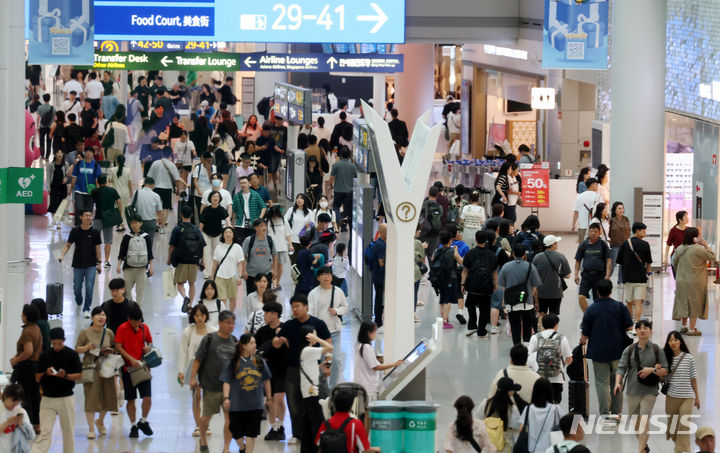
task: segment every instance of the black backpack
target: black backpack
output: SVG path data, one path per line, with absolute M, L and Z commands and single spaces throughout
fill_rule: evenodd
M 535 254 L 536 247 L 540 244 L 540 240 L 538 236 L 535 232 L 520 232 L 516 237 L 514 244 L 522 244 L 526 251 L 526 258 L 527 262 L 531 262 Z
M 433 253 L 429 274 L 429 279 L 437 294 L 439 294 L 440 289 L 447 286 L 450 282 L 452 269 L 449 269 L 445 262 L 444 258 L 448 251 L 454 254 L 452 247 L 442 247 Z
M 320 450 L 323 453 L 347 453 L 347 437 L 344 430 L 353 418 L 349 415 L 338 429 L 333 429 L 327 420 L 324 422 L 325 430 L 320 436 L 319 441 Z
M 577 345 L 572 351 L 572 360 L 571 364 L 566 367 L 566 374 L 570 380 L 580 381 L 584 380 L 584 360 L 583 345 Z
M 248 252 L 246 258 L 246 265 L 249 263 L 252 257 L 252 250 L 256 239 L 256 235 L 254 233 L 250 238 L 248 245 Z M 266 236 L 268 243 L 271 255 L 273 255 L 274 249 L 274 245 L 272 237 L 268 233 Z
M 270 98 L 268 97 L 264 97 L 257 103 L 256 107 L 259 114 L 266 118 L 269 116 L 270 110 Z
M 180 228 L 181 235 L 178 245 L 175 249 L 173 255 L 173 265 L 176 266 L 180 263 L 193 264 L 198 264 L 203 256 L 204 241 L 200 230 L 194 225 L 189 224 L 187 225 L 181 225 Z
M 54 107 L 51 107 L 50 109 L 43 114 L 40 120 L 40 125 L 43 126 L 48 127 L 52 125 L 53 119 L 55 115 L 55 111 Z
M 494 287 L 492 276 L 492 263 L 490 256 L 495 254 L 489 250 L 484 249 L 483 254 L 475 262 L 470 270 L 465 283 L 465 288 L 470 292 L 483 295 L 492 295 Z

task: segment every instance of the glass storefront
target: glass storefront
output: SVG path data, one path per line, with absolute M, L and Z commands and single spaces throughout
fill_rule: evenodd
M 666 116 L 665 139 L 665 188 L 664 223 L 663 232 L 665 239 L 669 231 L 675 224 L 675 213 L 682 210 L 687 211 L 691 220 L 689 225 L 701 228 L 701 233 L 712 249 L 718 252 L 718 157 L 720 153 L 720 126 L 704 121 L 668 112 Z

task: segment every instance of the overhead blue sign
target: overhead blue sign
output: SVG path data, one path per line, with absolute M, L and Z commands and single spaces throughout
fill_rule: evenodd
M 34 64 L 60 64 L 79 65 L 92 64 L 94 57 L 94 24 L 92 0 L 77 0 L 73 2 L 54 0 L 31 0 L 25 5 L 28 12 L 28 62 Z
M 123 0 L 95 0 L 96 36 L 102 40 L 135 40 L 151 38 L 161 40 L 193 40 L 199 38 L 210 41 L 247 42 L 281 42 L 285 43 L 310 42 L 320 43 L 341 42 L 376 43 L 403 43 L 405 24 L 405 0 L 343 0 L 339 1 L 299 0 L 277 0 L 266 2 L 243 0 L 166 1 L 158 0 L 131 1 Z

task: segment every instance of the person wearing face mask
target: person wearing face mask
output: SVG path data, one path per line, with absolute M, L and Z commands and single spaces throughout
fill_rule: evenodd
M 232 211 L 232 194 L 223 187 L 223 183 L 222 178 L 219 174 L 213 174 L 211 181 L 211 190 L 203 193 L 202 200 L 201 204 L 205 207 L 210 205 L 208 198 L 211 192 L 214 191 L 218 192 L 221 196 L 222 200 L 220 203 L 220 205 L 230 212 Z
M 323 213 L 328 214 L 331 218 L 331 223 L 334 230 L 338 232 L 338 228 L 336 220 L 336 214 L 334 210 L 330 208 L 329 200 L 326 195 L 321 195 L 318 200 L 317 208 L 313 212 L 313 223 L 317 225 L 319 215 Z

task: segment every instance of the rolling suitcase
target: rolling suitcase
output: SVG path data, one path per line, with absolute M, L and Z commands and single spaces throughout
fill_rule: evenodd
M 573 353 L 573 363 L 567 367 L 567 374 L 569 379 L 568 386 L 568 407 L 569 411 L 581 414 L 587 421 L 589 413 L 589 385 L 587 361 L 585 357 L 587 345 L 577 346 Z M 580 355 L 582 358 L 581 366 L 572 367 Z M 580 351 L 576 350 L 580 347 Z
M 64 285 L 61 281 L 53 283 L 48 282 L 46 285 L 46 309 L 49 316 L 55 315 L 58 316 L 62 316 L 63 308 L 63 299 Z M 62 267 L 59 274 L 62 276 Z

